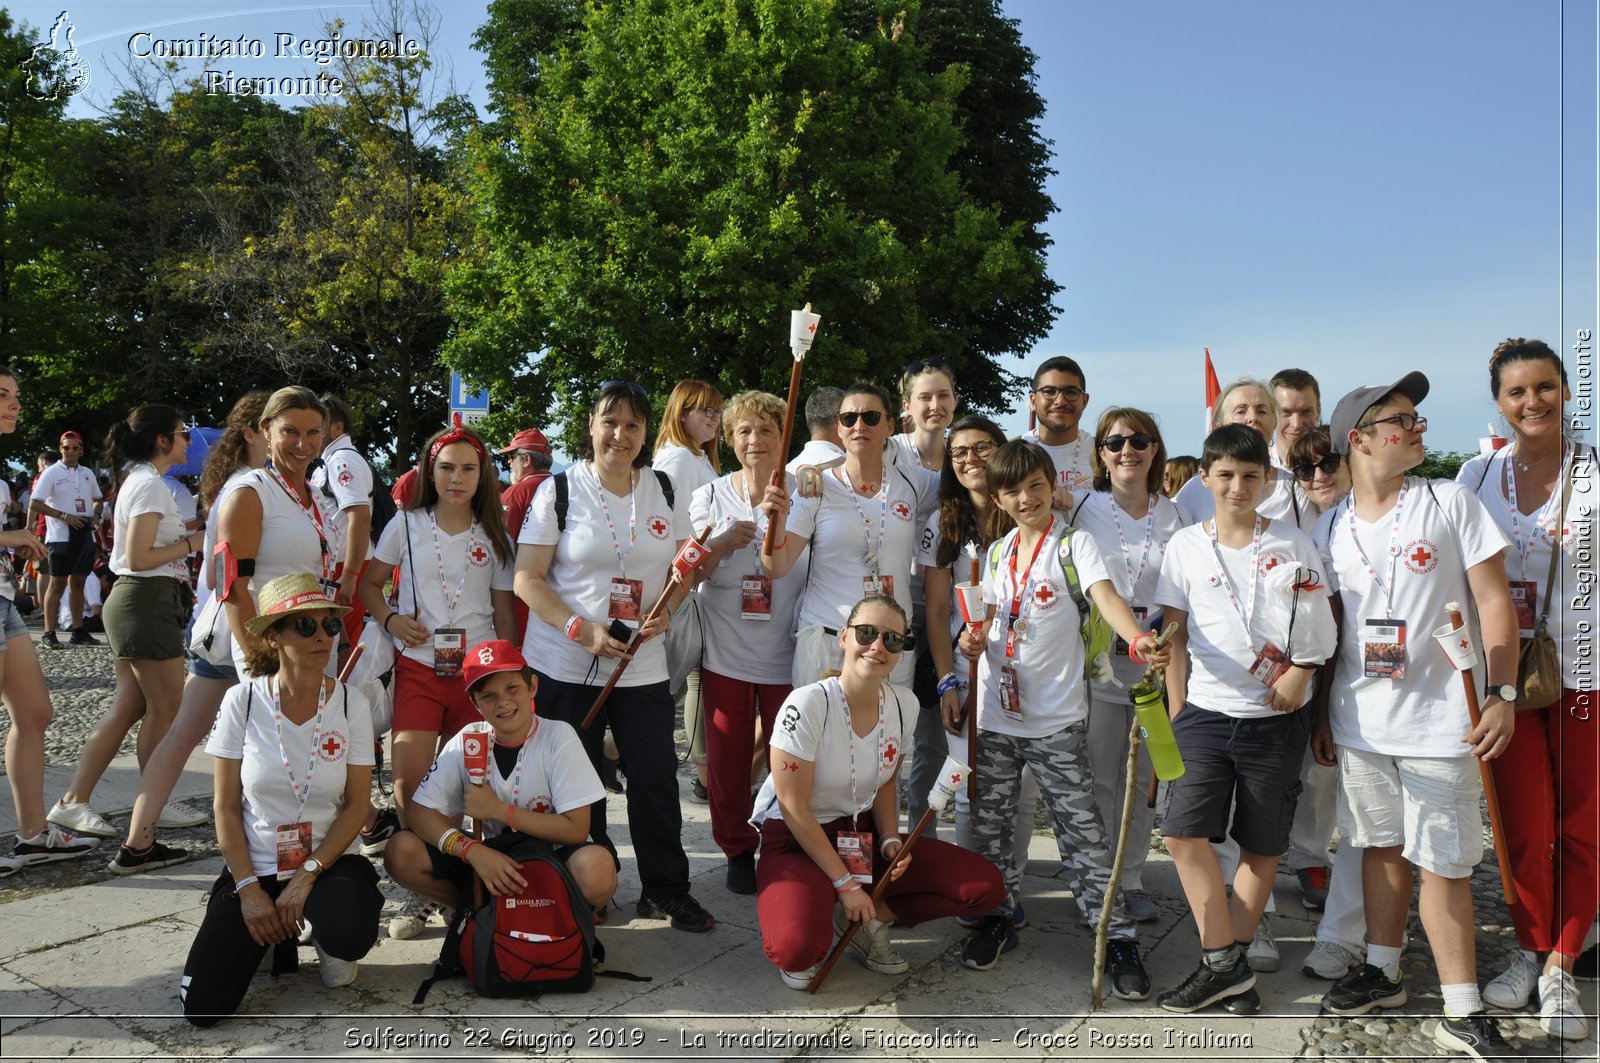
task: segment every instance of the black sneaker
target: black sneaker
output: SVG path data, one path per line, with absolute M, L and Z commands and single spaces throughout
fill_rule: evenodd
M 1149 998 L 1152 990 L 1150 978 L 1141 960 L 1136 942 L 1132 940 L 1112 940 L 1107 943 L 1106 969 L 1111 978 L 1113 995 L 1120 999 L 1135 1001 L 1142 1001 Z
M 188 851 L 169 847 L 157 841 L 140 853 L 125 845 L 119 847 L 116 857 L 108 864 L 109 870 L 118 875 L 130 875 L 175 865 L 186 861 L 189 855 Z
M 702 805 L 707 805 L 709 802 L 709 794 L 707 786 L 700 780 L 696 777 L 692 781 L 691 793 L 689 799 L 691 803 Z
M 1364 963 L 1332 985 L 1325 995 L 1322 1002 L 1324 1008 L 1332 1014 L 1343 1016 L 1360 1016 L 1380 1007 L 1390 1008 L 1401 1007 L 1407 1003 L 1408 995 L 1402 979 L 1390 981 L 1381 969 L 1369 963 Z
M 94 638 L 86 631 L 80 628 L 74 630 L 69 641 L 72 646 L 85 646 L 98 647 L 102 645 L 99 641 Z
M 53 649 L 60 649 L 64 648 L 58 640 L 56 633 L 53 631 L 47 631 L 43 633 L 40 641 L 40 645 Z
M 642 896 L 637 904 L 637 912 L 643 918 L 667 918 L 674 929 L 692 932 L 704 932 L 714 928 L 715 919 L 699 905 L 688 891 L 672 897 L 652 899 Z
M 1256 974 L 1240 956 L 1231 971 L 1218 971 L 1208 966 L 1202 961 L 1186 980 L 1176 988 L 1164 992 L 1157 997 L 1157 1004 L 1165 1010 L 1180 1013 L 1192 1013 L 1227 998 L 1244 994 L 1255 986 Z
M 611 794 L 625 794 L 625 786 L 619 775 L 619 761 L 604 757 L 603 756 L 599 774 L 605 789 Z
M 726 881 L 728 891 L 742 895 L 753 895 L 757 890 L 755 855 L 752 851 L 729 857 Z
M 963 965 L 974 970 L 989 971 L 997 965 L 1002 954 L 1015 948 L 1019 940 L 1007 916 L 991 915 L 986 917 L 979 927 L 969 938 L 963 950 L 961 961 Z
M 1254 987 L 1244 993 L 1224 999 L 1220 1005 L 1223 1010 L 1231 1014 L 1244 1016 L 1257 1014 L 1261 1012 L 1263 1006 L 1259 993 Z
M 379 811 L 370 832 L 365 829 L 359 831 L 360 851 L 363 856 L 374 856 L 384 852 L 389 841 L 400 828 L 396 811 L 388 807 Z
M 1499 1024 L 1484 1011 L 1480 1010 L 1462 1018 L 1443 1017 L 1435 1032 L 1435 1040 L 1439 1045 L 1459 1052 L 1473 1059 L 1496 1061 L 1518 1058 L 1500 1031 Z
M 1600 945 L 1592 945 L 1576 957 L 1573 970 L 1573 976 L 1576 980 L 1590 982 L 1600 980 Z

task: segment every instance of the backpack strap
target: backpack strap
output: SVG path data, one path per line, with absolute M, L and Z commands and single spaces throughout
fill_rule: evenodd
M 569 505 L 569 486 L 566 471 L 552 475 L 555 494 L 553 506 L 557 524 L 558 534 L 564 533 Z
M 652 468 L 654 474 L 670 510 L 675 508 L 675 492 L 673 484 L 669 476 L 663 471 Z
M 1058 550 L 1058 555 L 1069 595 L 1077 608 L 1081 618 L 1087 620 L 1090 611 L 1082 589 L 1081 579 L 1073 559 L 1071 542 L 1077 530 L 1069 523 L 1063 531 Z
M 253 700 L 253 681 L 247 681 L 246 684 L 247 693 L 244 717 L 244 722 L 247 727 L 250 712 Z

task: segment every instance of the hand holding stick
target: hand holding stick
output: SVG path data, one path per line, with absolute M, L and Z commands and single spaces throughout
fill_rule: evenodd
M 1451 647 L 1446 647 L 1453 665 L 1460 671 L 1464 685 L 1471 727 L 1476 729 L 1482 717 L 1472 667 L 1478 659 L 1465 632 L 1460 603 L 1450 602 L 1445 605 L 1451 619 L 1448 633 L 1460 633 L 1454 636 L 1460 641 L 1456 652 L 1450 652 Z M 1507 903 L 1516 904 L 1516 896 L 1508 848 L 1491 767 L 1486 760 L 1478 758 L 1483 787 L 1498 864 Z M 1436 638 L 1442 633 L 1435 631 Z
M 781 488 L 785 486 L 785 464 L 788 458 L 799 395 L 804 356 L 812 344 L 820 321 L 820 316 L 811 312 L 811 303 L 807 302 L 802 310 L 791 312 L 791 330 L 790 341 L 793 359 L 778 460 L 770 484 Z M 768 524 L 763 551 L 770 555 L 776 543 L 776 520 Z

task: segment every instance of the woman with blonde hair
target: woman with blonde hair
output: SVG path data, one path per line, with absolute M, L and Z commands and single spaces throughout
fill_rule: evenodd
M 1229 383 L 1223 390 L 1213 412 L 1213 429 L 1229 424 L 1245 424 L 1259 433 L 1269 443 L 1269 453 L 1275 453 L 1270 446 L 1280 420 L 1280 411 L 1271 386 L 1255 378 L 1241 378 Z M 1257 511 L 1261 517 L 1289 521 L 1308 535 L 1316 523 L 1317 510 L 1308 501 L 1289 470 L 1274 466 L 1273 475 L 1263 494 Z M 1199 477 L 1193 477 L 1173 496 L 1186 524 L 1197 523 L 1211 517 L 1216 507 L 1209 489 Z

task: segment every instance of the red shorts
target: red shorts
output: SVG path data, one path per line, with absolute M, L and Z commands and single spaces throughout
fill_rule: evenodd
M 479 721 L 482 717 L 466 693 L 462 677 L 438 677 L 431 668 L 401 654 L 397 659 L 392 732 L 417 731 L 438 734 L 442 740 L 448 740 L 468 724 Z

